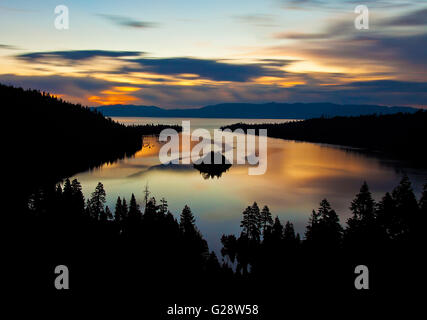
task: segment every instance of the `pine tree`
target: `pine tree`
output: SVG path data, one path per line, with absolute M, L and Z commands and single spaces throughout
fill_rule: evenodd
M 242 234 L 249 236 L 250 230 L 251 228 L 250 223 L 251 207 L 249 206 L 243 211 L 242 215 L 242 219 L 240 227 L 242 227 Z
M 338 216 L 334 210 L 331 207 L 328 201 L 325 199 L 321 202 L 319 210 L 321 217 L 322 237 L 325 242 L 334 246 L 339 246 L 341 242 L 342 238 L 343 230 L 342 226 L 340 225 Z
M 313 211 L 306 229 L 306 241 L 309 243 L 313 243 L 317 246 L 323 246 L 325 249 L 337 247 L 341 244 L 343 230 L 339 222 L 338 216 L 334 210 L 331 207 L 329 203 L 326 199 L 323 199 L 317 212 Z
M 148 183 L 147 183 L 143 192 L 144 194 L 144 206 L 146 207 L 148 203 L 150 198 L 149 199 L 150 192 L 148 187 Z
M 241 222 L 241 226 L 243 229 L 243 234 L 245 234 L 249 240 L 253 240 L 259 242 L 260 238 L 261 228 L 261 220 L 260 211 L 258 206 L 255 201 L 251 207 L 247 207 L 243 213 L 243 218 Z
M 64 183 L 63 190 L 63 192 L 64 198 L 71 199 L 72 193 L 72 189 L 70 180 L 67 177 Z
M 312 210 L 312 213 L 309 219 L 308 225 L 306 226 L 305 237 L 306 241 L 308 241 L 309 242 L 314 240 L 319 230 L 320 218 L 320 214 L 314 210 Z
M 188 234 L 193 233 L 196 231 L 195 224 L 195 219 L 190 209 L 186 204 L 182 211 L 180 217 L 180 227 L 184 234 Z
M 92 215 L 92 217 L 96 219 L 97 220 L 99 220 L 101 214 L 104 210 L 104 205 L 106 201 L 106 193 L 104 189 L 103 185 L 100 181 L 95 189 L 95 191 L 91 194 L 90 205 L 90 211 Z
M 399 185 L 393 190 L 392 195 L 395 205 L 394 217 L 393 221 L 392 232 L 392 237 L 398 239 L 407 239 L 411 237 L 411 233 L 415 231 L 419 216 L 419 209 L 417 201 L 410 182 L 408 177 L 405 175 L 402 179 Z
M 108 220 L 107 215 L 107 211 L 108 205 L 107 208 L 104 210 L 100 212 L 99 216 L 99 220 L 101 223 L 105 223 Z
M 361 187 L 359 192 L 354 199 L 351 204 L 350 209 L 353 213 L 353 220 L 361 222 L 365 220 L 370 221 L 374 219 L 374 215 L 375 203 L 369 190 L 369 188 L 366 182 L 364 182 Z
M 376 204 L 369 190 L 367 183 L 364 182 L 355 198 L 351 203 L 350 209 L 353 213 L 352 217 L 349 218 L 347 222 L 348 227 L 345 231 L 346 240 L 352 243 L 372 243 L 378 235 L 377 225 L 375 211 Z
M 122 215 L 122 220 L 124 220 L 124 221 L 128 219 L 128 214 L 129 212 L 126 200 L 127 199 L 123 198 L 122 203 L 121 213 Z
M 226 257 L 228 256 L 232 264 L 233 263 L 234 263 L 237 253 L 237 240 L 235 236 L 236 235 L 223 235 L 221 238 L 221 242 L 223 246 L 221 250 L 221 252 L 222 256 Z
M 122 210 L 122 202 L 120 196 L 117 199 L 115 207 L 114 219 L 116 223 L 119 223 L 123 221 Z
M 272 227 L 271 236 L 274 241 L 281 241 L 283 238 L 283 226 L 278 216 L 276 216 Z
M 294 244 L 296 241 L 296 237 L 294 227 L 292 223 L 288 221 L 287 220 L 283 233 L 283 238 L 286 244 Z
M 265 234 L 266 230 L 268 227 L 273 225 L 273 222 L 272 215 L 267 205 L 265 205 L 262 210 L 260 214 L 260 225 L 262 229 L 263 233 L 263 235 Z
M 378 225 L 384 238 L 384 239 L 388 239 L 393 238 L 394 231 L 396 222 L 394 222 L 395 218 L 395 211 L 396 209 L 395 202 L 389 192 L 387 192 L 380 202 L 377 205 L 376 216 Z
M 67 178 L 64 183 L 62 197 L 62 206 L 61 204 L 62 209 L 60 213 L 60 217 L 67 219 L 67 224 L 68 224 L 72 215 L 73 214 L 72 209 L 73 204 L 71 183 L 69 179 Z
M 111 220 L 113 219 L 113 215 L 108 206 L 106 206 L 105 211 L 105 215 L 107 220 Z
M 155 198 L 153 196 L 147 203 L 145 209 L 145 215 L 148 216 L 150 215 L 155 216 L 157 212 L 158 206 L 157 206 Z
M 136 199 L 133 193 L 132 193 L 130 202 L 128 216 L 130 221 L 135 222 L 140 221 L 142 217 L 141 212 L 139 206 L 136 201 Z
M 71 184 L 71 189 L 73 206 L 73 210 L 77 213 L 81 213 L 84 211 L 85 199 L 82 191 L 82 187 L 80 183 L 77 179 L 73 179 L 72 183 Z

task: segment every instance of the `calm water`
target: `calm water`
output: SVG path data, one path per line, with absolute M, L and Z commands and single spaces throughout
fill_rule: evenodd
M 241 212 L 255 201 L 261 206 L 268 205 L 274 216 L 278 215 L 282 222 L 289 220 L 293 222 L 297 231 L 302 233 L 312 210 L 317 208 L 320 201 L 326 197 L 340 216 L 343 224 L 349 215 L 348 206 L 364 180 L 368 182 L 374 197 L 378 200 L 398 183 L 404 171 L 411 177 L 416 195 L 420 195 L 421 189 L 427 178 L 427 170 L 409 168 L 398 162 L 369 156 L 343 148 L 325 145 L 268 138 L 268 170 L 263 176 L 249 176 L 247 165 L 234 165 L 219 178 L 205 180 L 200 173 L 191 166 L 181 165 L 171 168 L 159 167 L 158 153 L 160 144 L 155 137 L 145 137 L 143 148 L 132 157 L 110 164 L 105 164 L 100 168 L 75 175 L 82 184 L 84 193 L 87 198 L 100 180 L 107 191 L 107 203 L 113 210 L 117 196 L 129 198 L 133 192 L 141 204 L 146 183 L 156 200 L 165 197 L 168 201 L 171 211 L 177 218 L 185 204 L 190 206 L 196 218 L 197 225 L 207 240 L 211 249 L 219 253 L 221 235 L 232 233 L 238 234 L 241 216 Z M 191 129 L 202 128 L 212 130 L 223 125 L 239 122 L 250 123 L 285 122 L 289 120 L 247 119 L 191 119 Z M 180 124 L 183 119 L 173 118 L 115 118 L 115 120 L 127 124 L 155 123 L 170 124 Z

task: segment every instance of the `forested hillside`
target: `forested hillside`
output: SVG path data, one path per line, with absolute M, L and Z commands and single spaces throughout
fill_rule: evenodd
M 401 113 L 386 115 L 367 115 L 356 117 L 349 117 L 317 118 L 300 121 L 295 121 L 286 123 L 266 124 L 245 124 L 239 123 L 224 127 L 233 130 L 240 128 L 245 130 L 250 129 L 267 129 L 269 137 L 312 142 L 325 143 L 362 148 L 374 152 L 380 152 L 397 158 L 411 161 L 420 165 L 426 165 L 427 155 L 425 145 L 427 138 L 427 111 L 421 110 L 415 113 Z
M 14 180 L 18 185 L 20 180 L 25 180 L 22 195 L 26 195 L 33 187 L 45 183 L 52 183 L 81 171 L 98 166 L 106 162 L 112 162 L 127 155 L 131 155 L 142 147 L 142 134 L 157 134 L 165 127 L 160 125 L 134 126 L 125 126 L 105 117 L 100 113 L 82 105 L 69 103 L 48 93 L 32 90 L 26 90 L 0 84 L 0 93 L 1 97 L 6 146 L 4 154 L 13 169 Z

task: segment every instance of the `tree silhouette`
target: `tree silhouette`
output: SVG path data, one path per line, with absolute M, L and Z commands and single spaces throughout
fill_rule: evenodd
M 122 202 L 120 196 L 118 196 L 115 207 L 114 218 L 115 222 L 119 224 L 120 223 L 124 220 L 124 218 L 122 212 Z
M 340 224 L 338 216 L 334 210 L 331 207 L 329 203 L 325 198 L 320 202 L 320 206 L 317 212 L 313 211 L 306 229 L 306 238 L 307 242 L 312 244 L 314 243 L 316 247 L 321 247 L 325 249 L 330 248 L 335 248 L 340 246 L 342 238 L 343 229 Z
M 103 213 L 104 209 L 104 205 L 106 201 L 106 193 L 104 189 L 103 184 L 99 182 L 96 187 L 94 192 L 91 195 L 91 197 L 89 203 L 89 210 L 91 215 L 95 220 L 99 220 L 100 218 L 101 213 Z
M 263 235 L 265 234 L 267 228 L 273 225 L 273 222 L 272 215 L 267 205 L 265 205 L 262 210 L 260 214 L 260 225 L 262 229 Z
M 306 227 L 305 236 L 306 242 L 313 242 L 317 237 L 317 233 L 319 232 L 320 226 L 319 228 L 320 222 L 320 213 L 315 211 L 316 210 L 312 210 L 312 214 L 309 218 L 308 224 Z
M 85 203 L 85 199 L 82 191 L 82 187 L 80 183 L 77 179 L 73 179 L 71 183 L 72 198 L 72 202 L 73 204 L 71 210 L 77 214 L 83 213 L 84 211 Z
M 287 221 L 284 228 L 283 235 L 283 239 L 285 243 L 285 245 L 287 245 L 291 246 L 296 245 L 297 241 L 297 240 L 293 224 L 289 221 Z
M 261 220 L 260 211 L 258 206 L 255 201 L 252 206 L 245 209 L 243 213 L 243 218 L 241 222 L 241 226 L 244 230 L 242 232 L 246 235 L 249 240 L 253 240 L 258 243 L 260 239 L 261 227 Z
M 283 230 L 284 230 L 283 226 L 278 217 L 279 216 L 276 216 L 272 228 L 271 234 L 272 240 L 276 242 L 280 242 L 283 238 Z
M 129 210 L 127 204 L 126 200 L 127 199 L 123 198 L 122 203 L 121 212 L 122 218 L 125 222 L 128 218 Z
M 154 197 L 150 199 L 149 199 L 145 207 L 145 217 L 152 216 L 154 217 L 156 215 L 158 208 L 155 198 Z
M 361 187 L 359 192 L 351 203 L 350 209 L 353 214 L 347 221 L 348 226 L 345 231 L 345 235 L 346 241 L 348 241 L 354 245 L 359 246 L 363 245 L 364 246 L 371 244 L 374 239 L 378 236 L 379 231 L 377 227 L 376 214 L 376 205 L 369 190 L 369 188 L 366 182 L 364 182 Z
M 382 237 L 385 240 L 394 238 L 396 231 L 396 227 L 399 228 L 396 222 L 396 207 L 395 202 L 390 193 L 388 191 L 377 205 L 376 213 L 378 226 L 379 226 Z
M 150 190 L 149 192 L 148 184 L 146 184 L 146 185 L 143 192 L 144 194 L 144 206 L 146 207 L 150 199 L 149 197 L 150 195 Z
M 106 222 L 113 219 L 113 215 L 110 210 L 108 206 L 106 206 L 105 210 L 103 210 L 100 214 L 100 221 L 105 223 Z
M 180 227 L 184 234 L 191 234 L 196 232 L 195 225 L 195 219 L 190 209 L 186 204 L 182 211 L 180 217 Z
M 235 236 L 236 235 L 223 235 L 221 238 L 221 242 L 223 246 L 221 250 L 221 254 L 225 257 L 227 257 L 228 256 L 232 264 L 233 263 L 234 263 L 236 257 L 237 251 L 237 240 Z
M 129 205 L 128 218 L 131 224 L 140 222 L 142 218 L 142 216 L 139 205 L 138 204 L 136 201 L 135 195 L 132 193 L 130 203 Z
M 419 212 L 418 204 L 408 177 L 405 175 L 400 182 L 398 186 L 394 189 L 392 193 L 392 197 L 394 201 L 395 206 L 395 210 L 393 212 L 392 224 L 390 225 L 391 236 L 393 238 L 407 239 L 411 237 L 411 233 L 415 232 L 417 220 Z
M 167 209 L 167 202 L 164 198 L 158 206 L 154 197 L 150 198 L 142 215 L 133 193 L 130 201 L 129 216 L 125 198 L 117 198 L 114 220 L 108 206 L 104 208 L 106 195 L 102 184 L 98 184 L 88 201 L 85 213 L 94 213 L 97 207 L 100 215 L 79 219 L 80 213 L 70 212 L 69 208 L 78 208 L 82 202 L 80 182 L 64 180 L 64 188 L 59 184 L 46 186 L 34 191 L 26 204 L 31 223 L 22 232 L 31 236 L 26 245 L 36 249 L 35 256 L 39 259 L 43 244 L 50 244 L 42 256 L 49 257 L 52 252 L 66 248 L 66 257 L 81 256 L 84 263 L 103 272 L 97 285 L 103 282 L 107 276 L 121 283 L 143 283 L 147 277 L 154 277 L 165 285 L 200 292 L 196 285 L 217 287 L 232 286 L 244 291 L 268 293 L 267 287 L 287 285 L 290 290 L 324 288 L 341 291 L 348 283 L 353 284 L 353 270 L 355 265 L 362 263 L 375 269 L 375 287 L 387 288 L 383 282 L 391 277 L 395 269 L 386 270 L 389 265 L 397 266 L 412 281 L 417 279 L 424 273 L 419 262 L 423 248 L 422 224 L 426 206 L 426 185 L 419 200 L 414 197 L 409 180 L 405 176 L 392 194 L 388 193 L 376 205 L 365 182 L 349 207 L 353 212 L 342 242 L 342 230 L 336 213 L 326 199 L 322 200 L 318 209 L 313 212 L 306 230 L 306 239 L 301 243 L 292 223 L 288 220 L 284 226 L 276 216 L 273 223 L 265 229 L 264 237 L 260 238 L 262 227 L 262 216 L 256 203 L 246 208 L 242 218 L 242 231 L 237 239 L 235 235 L 223 235 L 221 253 L 226 261 L 220 264 L 216 255 L 210 251 L 206 241 L 198 230 L 195 221 L 195 217 L 187 205 L 182 210 L 179 223 Z M 414 198 L 416 206 L 416 215 L 404 216 L 405 220 L 413 217 L 418 224 L 418 229 L 409 228 L 407 234 L 400 232 L 406 226 L 395 222 L 402 222 L 406 208 L 414 208 Z M 349 233 L 360 236 L 369 234 L 373 224 L 381 237 L 371 237 L 361 250 L 354 251 L 360 246 L 360 241 L 347 241 Z M 129 274 L 129 265 L 141 271 L 141 278 Z M 293 275 L 284 281 L 273 276 L 282 273 Z M 77 275 L 80 279 L 95 281 L 77 270 Z M 54 259 L 64 257 L 59 253 Z M 43 241 L 55 239 L 54 243 Z
M 425 143 L 425 129 L 427 125 L 427 110 L 420 110 L 414 113 L 378 114 L 344 117 L 323 117 L 283 123 L 274 123 L 252 124 L 238 123 L 221 127 L 221 129 L 228 129 L 232 130 L 241 129 L 247 132 L 247 129 L 253 129 L 257 132 L 261 129 L 267 129 L 269 137 L 312 142 L 324 143 L 363 148 L 362 152 L 371 151 L 378 155 L 378 151 L 394 158 L 408 160 L 418 165 L 425 166 L 427 155 L 426 148 L 421 148 Z

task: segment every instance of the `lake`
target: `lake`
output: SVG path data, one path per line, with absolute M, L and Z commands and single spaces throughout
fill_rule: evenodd
M 349 216 L 349 206 L 364 180 L 366 180 L 376 200 L 380 200 L 382 196 L 396 186 L 405 172 L 410 178 L 418 198 L 427 179 L 427 170 L 411 168 L 400 162 L 385 158 L 366 154 L 353 149 L 336 146 L 268 138 L 268 165 L 265 175 L 248 175 L 248 165 L 234 165 L 219 178 L 206 179 L 192 165 L 160 166 L 158 155 L 161 144 L 156 137 L 145 137 L 143 147 L 134 156 L 73 176 L 81 182 L 85 197 L 89 197 L 99 181 L 103 182 L 107 195 L 107 205 L 113 210 L 118 196 L 129 200 L 133 192 L 140 205 L 143 201 L 143 190 L 147 184 L 152 196 L 159 200 L 163 197 L 167 199 L 170 211 L 178 218 L 183 207 L 188 204 L 196 218 L 196 224 L 212 249 L 219 255 L 221 246 L 220 239 L 222 234 L 240 234 L 241 212 L 255 201 L 261 206 L 268 205 L 273 216 L 279 216 L 283 224 L 288 220 L 294 223 L 296 231 L 303 235 L 309 216 L 323 198 L 327 198 L 340 217 L 343 224 Z M 248 119 L 190 119 L 168 118 L 112 118 L 124 124 L 145 124 L 149 123 L 180 124 L 182 120 L 191 120 L 191 129 L 204 128 L 210 131 L 221 126 L 238 122 L 257 123 L 285 122 L 290 120 Z

